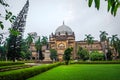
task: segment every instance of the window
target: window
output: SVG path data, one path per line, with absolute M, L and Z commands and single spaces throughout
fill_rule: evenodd
M 58 49 L 65 49 L 65 45 L 62 43 L 61 43 L 58 45 Z

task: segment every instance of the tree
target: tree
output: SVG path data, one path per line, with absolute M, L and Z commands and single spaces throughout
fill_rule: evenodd
M 80 57 L 80 59 L 82 59 L 84 61 L 89 59 L 89 52 L 85 49 L 84 49 L 81 47 L 80 46 L 77 53 Z
M 32 52 L 31 45 L 33 42 L 34 37 L 32 35 L 28 34 L 27 38 L 25 40 L 30 51 L 31 57 L 32 60 Z
M 48 43 L 48 38 L 46 36 L 42 36 L 41 43 L 42 41 L 42 45 L 47 45 Z
M 21 47 L 21 41 L 23 37 L 24 29 L 24 27 L 26 23 L 27 14 L 29 5 L 29 1 L 27 1 L 23 8 L 20 12 L 15 21 L 10 29 L 10 35 L 9 36 L 10 40 L 9 38 L 8 51 L 8 55 L 9 59 L 13 60 L 14 63 L 17 57 L 18 59 L 20 57 Z M 19 32 L 16 32 L 17 31 Z
M 102 45 L 103 51 L 105 55 L 105 59 L 107 60 L 107 54 L 106 50 L 109 51 L 107 49 L 109 48 L 109 44 L 107 36 L 109 34 L 105 32 L 107 31 L 100 31 L 100 33 L 101 33 L 99 37 L 100 37 L 100 41 Z
M 108 50 L 106 54 L 107 58 L 107 60 L 112 60 L 112 52 L 110 48 L 108 48 Z
M 57 58 L 57 51 L 54 49 L 50 49 L 50 57 L 53 62 L 55 60 L 56 62 Z
M 109 34 L 105 32 L 107 31 L 100 31 L 100 33 L 101 33 L 99 37 L 100 37 L 100 41 L 102 42 L 103 40 L 103 42 L 107 40 L 107 35 Z
M 93 45 L 94 41 L 93 39 L 95 38 L 90 35 L 92 34 L 87 34 L 89 35 L 84 35 L 87 37 L 84 39 L 87 43 L 89 47 L 89 45 L 91 46 L 88 48 L 89 52 L 90 52 L 92 48 L 92 43 Z
M 71 53 L 73 49 L 74 48 L 67 48 L 64 52 L 63 58 L 64 58 L 66 66 L 67 65 L 69 64 L 69 61 L 71 57 Z
M 30 48 L 30 46 L 33 42 L 34 37 L 29 34 L 28 35 L 26 39 L 27 44 Z
M 110 40 L 110 45 L 113 47 L 115 55 L 115 60 L 117 57 L 117 56 L 119 48 L 118 45 L 119 47 L 118 43 L 119 45 L 119 37 L 118 39 L 117 35 L 112 35 L 112 37 L 110 37 L 111 41 Z
M 31 55 L 31 53 L 29 49 L 29 45 L 27 43 L 25 39 L 22 39 L 21 45 L 21 49 L 20 56 L 22 59 L 30 59 Z
M 42 52 L 42 43 L 40 37 L 39 37 L 37 41 L 35 43 L 35 47 L 38 53 L 38 59 L 43 60 L 44 58 Z
M 107 10 L 108 12 L 111 11 L 111 14 L 115 16 L 116 16 L 117 10 L 120 6 L 120 1 L 118 0 L 104 0 L 107 1 L 108 4 L 107 7 L 108 5 Z M 95 5 L 95 9 L 96 7 L 98 11 L 100 7 L 100 0 L 94 0 Z M 91 7 L 93 2 L 93 0 L 88 0 L 88 6 Z
M 120 39 L 116 42 L 118 42 L 117 45 L 119 56 L 120 59 Z

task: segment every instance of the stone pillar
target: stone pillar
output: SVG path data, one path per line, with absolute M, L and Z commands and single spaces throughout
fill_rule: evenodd
M 49 50 L 45 50 L 45 52 L 43 52 L 44 56 L 44 60 L 42 61 L 48 61 L 46 62 L 51 61 L 52 61 L 50 58 L 50 51 Z

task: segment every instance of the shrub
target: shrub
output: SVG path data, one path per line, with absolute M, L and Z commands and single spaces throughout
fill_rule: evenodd
M 52 68 L 60 65 L 60 63 L 54 63 L 56 64 L 44 65 L 40 66 L 36 66 L 29 68 L 22 69 L 10 71 L 2 72 L 2 74 L 0 74 L 0 80 L 24 80 L 33 76 L 39 74 L 48 70 Z
M 97 52 L 99 51 L 94 51 L 90 53 L 90 60 L 95 61 L 99 61 L 104 60 L 104 54 L 102 53 Z
M 85 49 L 84 49 L 81 47 L 79 47 L 79 49 L 77 53 L 83 61 L 90 59 L 89 58 L 89 52 Z

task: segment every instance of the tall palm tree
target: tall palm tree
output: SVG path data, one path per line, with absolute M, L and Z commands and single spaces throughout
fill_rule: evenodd
M 42 36 L 41 43 L 42 41 L 42 45 L 47 45 L 48 43 L 48 38 L 46 36 Z
M 118 44 L 119 38 L 117 37 L 117 33 L 116 35 L 112 35 L 112 37 L 110 37 L 111 41 L 110 40 L 110 44 L 113 48 L 115 53 L 115 60 L 117 57 L 117 55 L 119 47 L 118 48 L 119 45 Z
M 94 37 L 93 38 L 91 34 L 87 34 L 89 35 L 84 35 L 87 37 L 83 40 L 87 41 L 88 46 L 89 48 L 88 47 L 89 52 L 90 52 L 92 48 L 92 44 L 94 43 L 94 39 L 93 41 Z M 89 46 L 90 44 L 90 48 Z
M 106 51 L 109 47 L 108 43 L 109 44 L 107 36 L 109 34 L 105 32 L 107 31 L 100 31 L 100 33 L 101 33 L 99 37 L 100 37 L 100 43 L 101 41 L 103 51 L 105 55 L 105 59 L 107 60 L 107 54 L 106 56 L 107 53 Z
M 105 32 L 107 31 L 100 31 L 101 35 L 100 33 L 100 41 L 102 42 L 103 40 L 103 42 L 107 40 L 107 35 L 109 34 Z
M 33 42 L 34 37 L 29 34 L 28 35 L 27 39 L 26 37 L 26 41 L 28 45 L 29 47 Z
M 39 60 L 43 60 L 44 56 L 43 58 L 42 49 L 42 39 L 41 41 L 40 36 L 37 41 L 35 43 L 35 47 L 38 53 L 38 60 L 41 59 Z
M 31 45 L 33 42 L 34 37 L 29 34 L 28 35 L 28 36 L 25 41 L 26 41 L 26 42 L 29 47 L 31 54 L 31 60 L 32 58 L 32 52 Z

